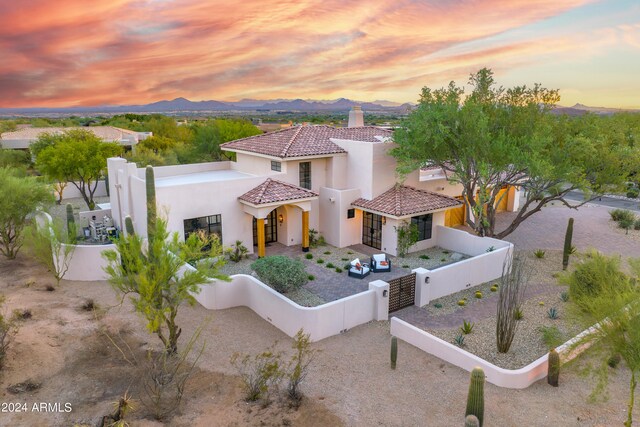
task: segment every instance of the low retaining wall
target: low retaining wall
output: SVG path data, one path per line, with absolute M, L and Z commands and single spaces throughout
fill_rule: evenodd
M 438 226 L 438 246 L 456 252 L 472 255 L 473 257 L 432 270 L 421 268 L 412 270 L 416 275 L 416 292 L 415 305 L 422 306 L 428 304 L 431 300 L 455 293 L 464 289 L 472 287 L 501 277 L 505 260 L 513 255 L 513 244 L 495 239 L 478 237 L 462 231 L 440 226 Z M 490 248 L 494 248 L 491 252 L 486 252 Z
M 64 190 L 63 189 L 62 198 L 64 200 L 74 198 L 82 198 L 82 193 L 78 189 L 72 182 L 68 182 L 68 183 Z M 96 190 L 94 194 L 94 198 L 97 197 L 103 197 L 107 196 L 107 191 L 106 186 L 104 180 L 100 180 L 97 185 Z
M 388 283 L 370 283 L 370 290 L 316 307 L 303 307 L 290 300 L 252 276 L 240 274 L 232 276 L 230 282 L 215 280 L 201 286 L 200 293 L 194 295 L 197 301 L 207 309 L 216 310 L 242 306 L 246 306 L 292 338 L 302 327 L 313 342 L 344 332 L 349 329 L 373 320 L 386 320 L 388 316 L 388 298 L 383 291 L 388 289 Z M 189 265 L 183 268 L 194 268 Z
M 75 245 L 75 248 L 71 256 L 71 260 L 67 271 L 63 278 L 64 280 L 81 281 L 99 281 L 106 280 L 110 277 L 104 272 L 104 268 L 109 264 L 102 256 L 103 251 L 116 248 L 114 244 L 106 244 L 104 245 Z
M 474 367 L 480 367 L 484 370 L 487 381 L 497 386 L 512 389 L 524 389 L 547 375 L 548 361 L 548 355 L 546 354 L 523 368 L 512 370 L 501 368 L 483 359 L 393 316 L 391 323 L 390 331 L 392 335 L 414 346 L 451 364 L 470 372 Z M 588 329 L 556 349 L 561 356 L 563 364 L 578 355 L 582 349 L 573 349 L 574 342 L 590 332 Z

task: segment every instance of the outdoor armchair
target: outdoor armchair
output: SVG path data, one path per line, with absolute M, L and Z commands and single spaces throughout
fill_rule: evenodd
M 348 276 L 362 279 L 370 274 L 370 266 L 365 263 L 361 263 L 359 259 L 357 258 L 350 262 L 351 266 L 348 271 Z
M 384 254 L 376 254 L 371 257 L 371 268 L 373 272 L 391 272 L 391 260 Z

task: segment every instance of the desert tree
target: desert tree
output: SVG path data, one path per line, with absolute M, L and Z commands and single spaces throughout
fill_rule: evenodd
M 68 223 L 66 227 L 62 221 L 58 219 L 51 219 L 48 215 L 40 214 L 25 230 L 25 247 L 30 255 L 43 264 L 53 275 L 56 281 L 57 286 L 64 277 L 69 269 L 72 258 L 75 251 L 77 241 L 75 223 Z
M 180 241 L 177 233 L 170 234 L 167 230 L 166 220 L 159 218 L 151 222 L 153 229 L 148 230 L 150 238 L 146 240 L 138 234 L 122 235 L 114 241 L 116 248 L 102 252 L 108 263 L 105 270 L 114 289 L 124 298 L 129 296 L 136 312 L 140 313 L 146 321 L 149 332 L 157 335 L 169 355 L 178 355 L 178 340 L 182 331 L 176 320 L 179 310 L 183 303 L 194 304 L 195 300 L 193 295 L 199 292 L 200 286 L 212 278 L 228 280 L 227 276 L 220 274 L 218 270 L 223 265 L 222 246 L 217 236 L 213 235 L 203 241 L 198 233 L 193 233 L 186 241 Z M 186 263 L 193 263 L 197 268 L 187 268 Z M 198 260 L 194 259 L 194 254 L 203 259 Z
M 95 208 L 94 196 L 100 179 L 103 175 L 107 165 L 107 158 L 122 154 L 122 147 L 116 142 L 105 142 L 90 131 L 71 129 L 59 135 L 47 136 L 48 143 L 44 147 L 37 150 L 36 161 L 36 169 L 57 183 L 57 191 L 63 189 L 64 183 L 69 182 L 79 190 L 84 201 L 91 210 Z
M 523 256 L 518 254 L 509 254 L 504 260 L 498 296 L 496 320 L 496 343 L 498 352 L 503 353 L 508 352 L 515 336 L 518 323 L 516 312 L 521 306 L 524 301 L 525 292 L 530 273 L 530 268 Z
M 629 390 L 627 418 L 623 425 L 631 427 L 633 422 L 633 411 L 635 400 L 635 391 L 640 373 L 640 285 L 640 259 L 629 259 L 631 275 L 624 273 L 620 267 L 620 258 L 610 257 L 592 251 L 583 262 L 577 265 L 574 272 L 561 277 L 561 282 L 569 284 L 572 290 L 569 305 L 570 314 L 583 328 L 591 328 L 589 334 L 581 335 L 574 347 L 588 347 L 588 351 L 602 362 L 593 372 L 598 380 L 592 394 L 596 395 L 604 390 L 608 381 L 608 363 L 611 357 L 620 357 L 629 370 Z
M 621 132 L 610 130 L 606 123 L 588 118 L 557 117 L 550 112 L 560 98 L 557 90 L 547 89 L 538 84 L 532 87 L 518 86 L 507 89 L 497 86 L 491 69 L 483 68 L 469 77 L 471 92 L 465 97 L 465 89 L 451 82 L 448 87 L 434 90 L 423 87 L 418 106 L 395 132 L 393 138 L 397 145 L 390 153 L 398 159 L 398 171 L 404 175 L 426 165 L 442 168 L 448 180 L 462 185 L 462 196 L 468 212 L 467 223 L 478 235 L 502 238 L 515 230 L 521 223 L 544 207 L 548 203 L 555 201 L 570 207 L 577 207 L 605 192 L 621 187 L 638 165 L 638 144 L 634 144 Z M 503 230 L 495 230 L 496 207 L 505 195 L 502 189 L 509 186 L 523 187 L 525 196 L 517 213 Z M 587 198 L 581 202 L 570 202 L 565 196 L 573 190 L 582 190 Z
M 11 168 L 0 168 L 0 199 L 2 203 L 0 210 L 0 253 L 11 260 L 16 257 L 24 241 L 24 229 L 28 221 L 28 217 L 38 209 L 53 203 L 53 198 L 50 187 L 34 177 L 25 176 L 19 170 Z

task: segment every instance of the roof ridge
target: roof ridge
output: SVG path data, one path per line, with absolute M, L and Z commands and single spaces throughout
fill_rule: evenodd
M 262 201 L 263 199 L 263 197 L 272 180 L 270 179 L 272 178 L 268 178 L 263 182 L 262 187 L 262 188 L 258 195 L 258 200 Z
M 224 143 L 220 146 L 224 146 L 229 144 L 254 138 L 258 138 L 274 134 L 286 132 L 298 127 L 302 127 L 299 125 L 297 126 L 292 126 L 281 129 L 277 129 L 277 130 L 260 134 L 250 136 L 230 141 Z
M 288 144 L 285 145 L 281 151 L 280 155 L 283 159 L 286 155 L 289 149 L 305 125 L 300 125 L 290 140 Z

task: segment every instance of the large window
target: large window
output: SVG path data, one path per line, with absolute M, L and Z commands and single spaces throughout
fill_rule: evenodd
M 277 161 L 271 161 L 271 169 L 272 171 L 276 171 L 281 172 L 281 162 Z
M 411 223 L 416 225 L 418 230 L 418 241 L 426 240 L 431 238 L 432 234 L 432 214 L 425 214 L 427 215 L 422 215 L 411 218 Z
M 299 182 L 300 182 L 299 186 L 307 189 L 311 189 L 311 162 L 301 162 L 299 165 Z
M 191 233 L 203 230 L 208 234 L 216 234 L 222 242 L 222 227 L 221 214 L 217 214 L 203 217 L 188 219 L 184 220 L 184 236 L 186 240 Z

